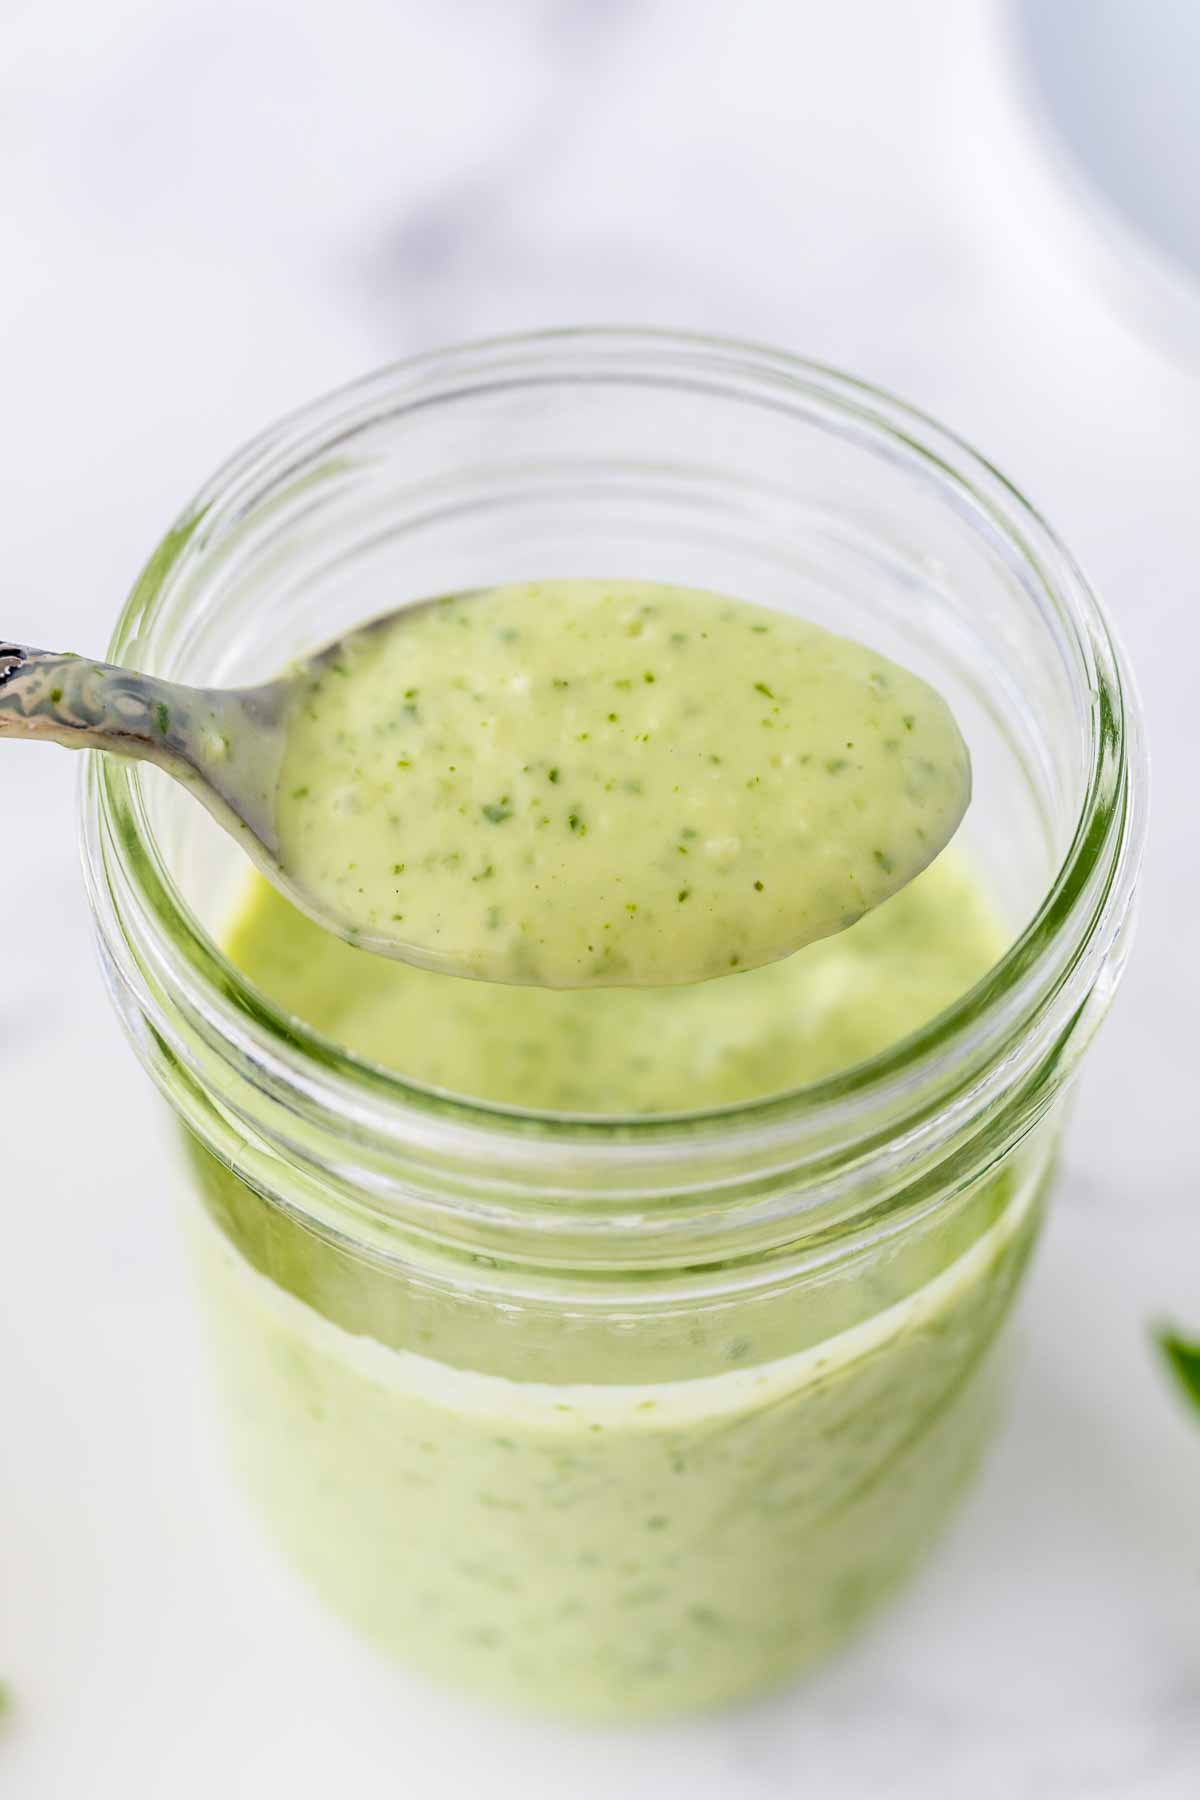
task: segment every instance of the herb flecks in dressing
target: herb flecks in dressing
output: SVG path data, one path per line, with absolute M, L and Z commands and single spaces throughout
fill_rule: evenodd
M 282 861 L 294 879 L 352 927 L 358 944 L 404 943 L 415 961 L 492 981 L 550 987 L 670 986 L 754 968 L 843 929 L 909 883 L 949 841 L 970 799 L 970 759 L 948 707 L 926 683 L 867 648 L 791 616 L 704 592 L 633 582 L 561 581 L 506 586 L 423 607 L 349 643 L 336 662 L 315 672 L 290 721 L 279 803 Z

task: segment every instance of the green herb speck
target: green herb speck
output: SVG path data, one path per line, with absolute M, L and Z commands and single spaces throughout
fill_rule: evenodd
M 756 681 L 753 685 L 755 691 L 772 700 L 776 697 L 773 691 L 768 684 L 762 681 Z
M 504 796 L 499 802 L 485 804 L 481 809 L 483 817 L 492 823 L 497 825 L 506 821 L 512 816 L 512 809 L 508 802 L 508 796 Z
M 155 705 L 155 720 L 159 734 L 165 736 L 169 730 L 170 716 L 168 705 L 160 701 Z
M 686 887 L 679 890 L 677 894 L 677 902 L 681 904 L 687 901 L 691 894 L 691 889 Z
M 577 835 L 586 835 L 587 828 L 585 823 L 578 813 L 572 812 L 568 817 L 568 822 L 570 830 Z
M 51 703 L 56 705 L 61 702 L 63 695 L 63 688 L 56 686 L 50 690 L 50 696 Z

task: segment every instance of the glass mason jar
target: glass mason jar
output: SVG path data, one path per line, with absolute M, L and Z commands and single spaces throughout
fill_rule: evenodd
M 223 469 L 161 541 L 125 609 L 110 647 L 113 658 L 183 683 L 253 682 L 373 613 L 433 594 L 549 575 L 639 577 L 702 586 L 791 610 L 870 643 L 931 680 L 953 706 L 973 752 L 976 794 L 961 837 L 1014 933 L 1007 954 L 957 1003 L 885 1053 L 812 1086 L 709 1112 L 620 1118 L 538 1114 L 427 1089 L 348 1054 L 258 992 L 219 947 L 244 873 L 239 853 L 185 793 L 147 766 L 93 757 L 84 777 L 85 857 L 105 973 L 132 1042 L 182 1124 L 196 1255 L 243 1476 L 287 1553 L 331 1603 L 378 1643 L 437 1675 L 542 1708 L 589 1715 L 647 1714 L 713 1703 L 776 1680 L 834 1647 L 903 1577 L 940 1532 L 994 1425 L 1002 1327 L 1039 1224 L 1064 1090 L 1112 994 L 1126 951 L 1142 828 L 1143 748 L 1127 675 L 1102 614 L 1070 557 L 1020 495 L 958 440 L 888 397 L 833 372 L 754 347 L 662 334 L 591 330 L 488 342 L 396 366 L 284 420 Z

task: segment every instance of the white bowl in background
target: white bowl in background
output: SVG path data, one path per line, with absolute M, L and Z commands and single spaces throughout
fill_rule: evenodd
M 1191 358 L 1200 359 L 1200 0 L 1010 0 L 1009 22 L 1017 79 L 1058 190 L 1065 245 L 1081 249 L 1113 298 L 1142 325 Z

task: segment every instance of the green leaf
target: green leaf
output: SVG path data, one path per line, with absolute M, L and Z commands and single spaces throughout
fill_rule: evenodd
M 1200 1409 L 1200 1342 L 1183 1338 L 1168 1326 L 1156 1330 L 1156 1340 L 1176 1378 L 1178 1383 L 1196 1407 Z

